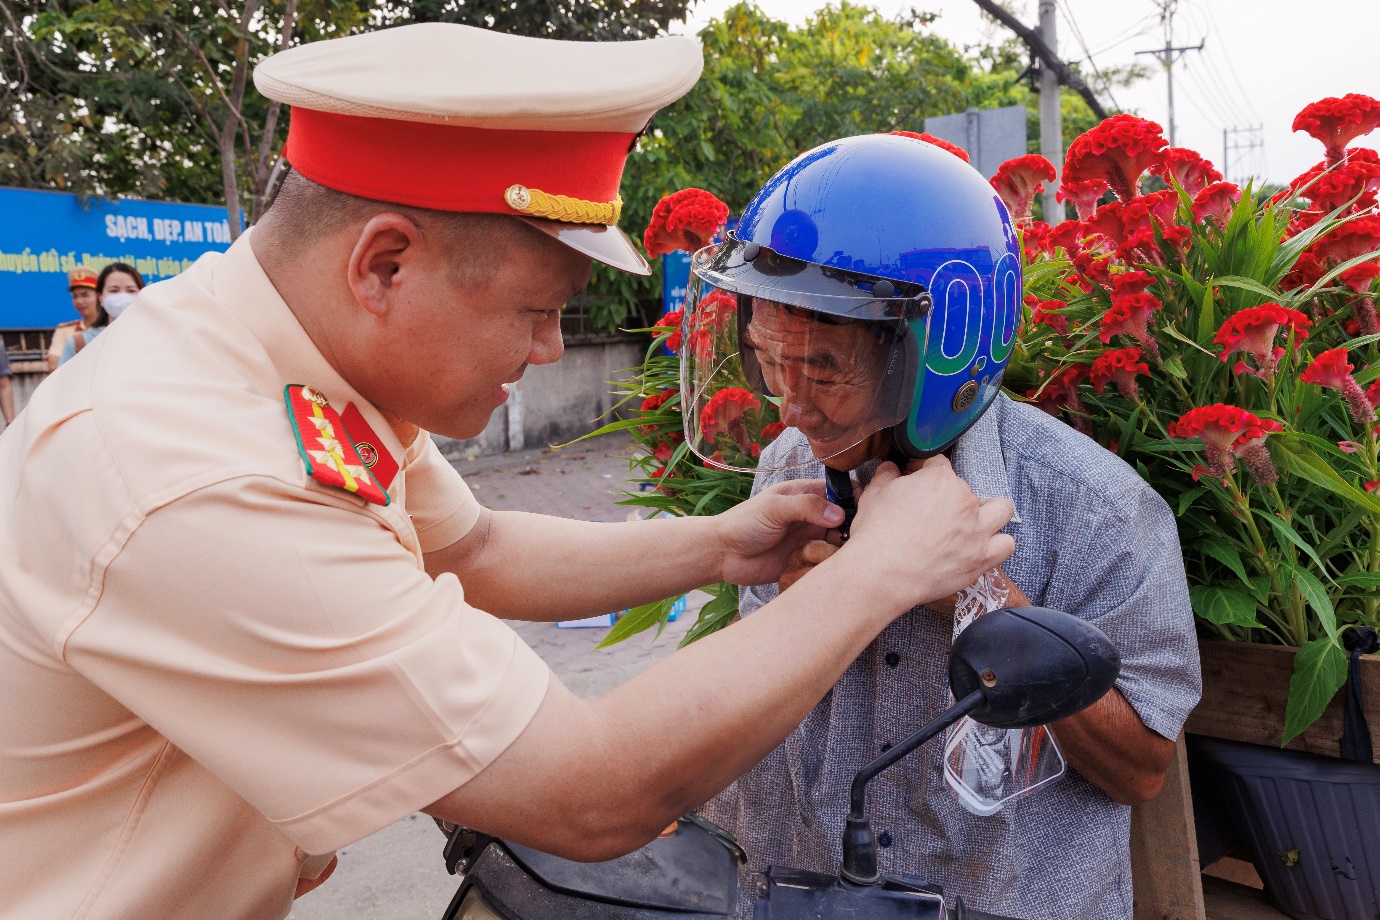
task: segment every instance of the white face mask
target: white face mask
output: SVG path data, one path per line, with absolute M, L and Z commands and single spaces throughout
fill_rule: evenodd
M 135 299 L 137 295 L 132 293 L 120 292 L 102 296 L 102 304 L 111 320 L 117 319 Z

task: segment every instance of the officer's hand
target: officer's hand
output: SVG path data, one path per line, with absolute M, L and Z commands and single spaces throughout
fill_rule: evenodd
M 792 553 L 812 541 L 824 540 L 829 529 L 843 523 L 843 510 L 825 500 L 824 480 L 798 480 L 778 484 L 760 493 L 748 501 L 714 518 L 717 539 L 723 550 L 722 579 L 730 584 L 745 585 L 767 584 L 778 581 Z
M 829 539 L 823 540 L 814 540 L 795 550 L 787 560 L 785 568 L 778 580 L 779 590 L 785 591 L 811 569 L 828 559 L 836 552 L 840 544 L 835 532 L 831 532 L 832 543 Z
M 830 566 L 847 561 L 849 573 L 861 583 L 881 587 L 899 610 L 945 598 L 972 584 L 980 575 L 1000 565 L 1014 550 L 1014 539 L 998 532 L 1014 514 L 1012 504 L 1004 499 L 979 500 L 943 456 L 930 457 L 915 472 L 902 477 L 893 463 L 882 464 L 860 499 L 850 538 Z

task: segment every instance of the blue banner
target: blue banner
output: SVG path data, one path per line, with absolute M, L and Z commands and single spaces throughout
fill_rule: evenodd
M 46 191 L 0 188 L 0 301 L 0 329 L 10 330 L 51 328 L 62 322 L 76 318 L 67 289 L 66 272 L 82 264 L 98 271 L 113 260 L 134 265 L 148 284 L 171 277 L 188 268 L 204 252 L 226 250 L 231 242 L 225 207 L 124 199 L 109 201 L 90 198 L 84 208 L 76 195 Z

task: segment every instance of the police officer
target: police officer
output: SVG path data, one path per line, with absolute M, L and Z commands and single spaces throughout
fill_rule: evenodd
M 59 324 L 55 329 L 45 360 L 49 371 L 56 371 L 67 340 L 75 340 L 76 350 L 80 351 L 86 344 L 85 333 L 94 327 L 105 325 L 107 319 L 97 292 L 99 275 L 96 271 L 85 266 L 78 266 L 68 272 L 68 288 L 74 310 L 79 314 L 78 319 Z
M 90 345 L 91 354 L 34 394 L 25 423 L 0 436 L 0 884 L 0 914 L 19 917 L 280 918 L 342 848 L 417 809 L 575 859 L 603 859 L 634 849 L 751 766 L 786 735 L 873 637 L 919 598 L 946 597 L 1010 554 L 1008 501 L 979 502 L 941 458 L 903 481 L 884 467 L 868 490 L 846 547 L 749 620 L 673 655 L 597 702 L 575 699 L 499 617 L 554 620 L 622 609 L 716 581 L 774 582 L 789 554 L 843 519 L 816 481 L 783 485 L 719 517 L 603 525 L 484 510 L 426 433 L 475 437 L 527 367 L 560 358 L 559 306 L 586 283 L 592 258 L 629 271 L 648 270 L 616 225 L 623 160 L 654 111 L 688 91 L 701 70 L 699 47 L 686 37 L 610 44 L 553 42 L 430 23 L 297 47 L 259 65 L 255 85 L 293 108 L 286 155 L 293 171 L 267 216 L 230 248 L 141 293 L 141 307 Z

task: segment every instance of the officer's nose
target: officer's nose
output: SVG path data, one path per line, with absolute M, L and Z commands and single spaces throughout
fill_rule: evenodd
M 550 319 L 542 322 L 536 329 L 529 352 L 527 363 L 531 365 L 542 365 L 554 363 L 562 357 L 564 349 L 563 337 L 561 332 L 559 314 L 554 314 Z

